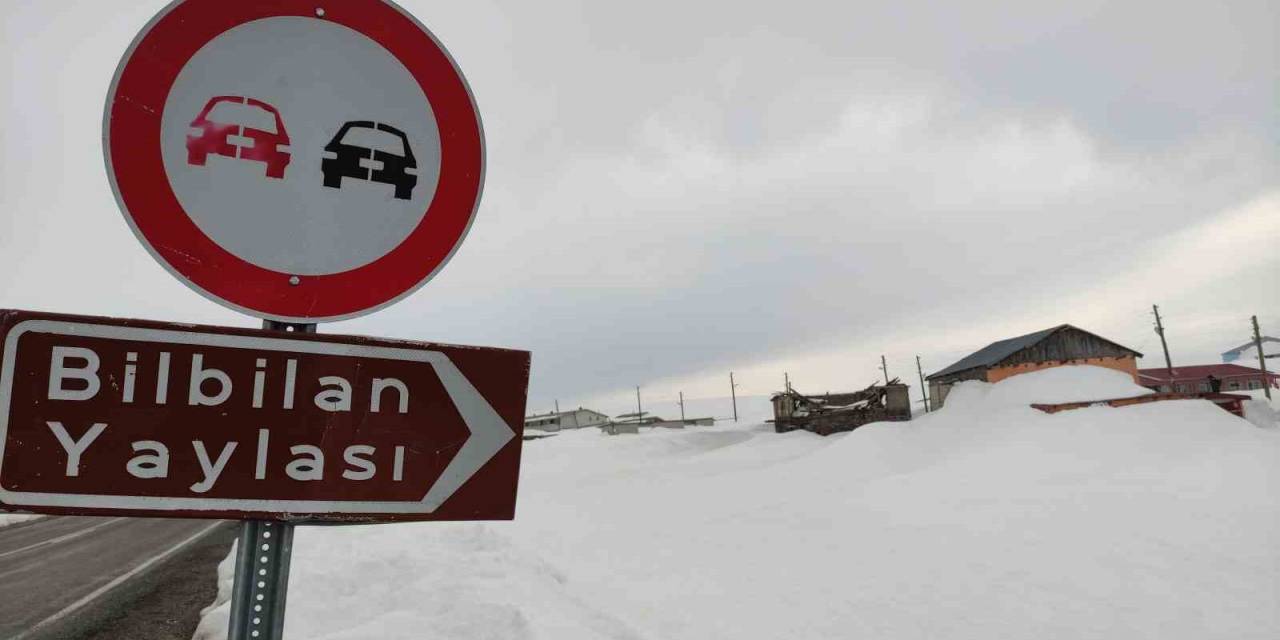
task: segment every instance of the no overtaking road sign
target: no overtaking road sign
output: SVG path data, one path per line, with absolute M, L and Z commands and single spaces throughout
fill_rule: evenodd
M 158 261 L 183 282 L 215 301 L 252 315 L 283 322 L 310 323 L 354 317 L 384 307 L 418 288 L 442 268 L 464 238 L 478 206 L 484 175 L 484 140 L 477 108 L 463 76 L 443 46 L 409 14 L 385 0 L 258 0 L 251 2 L 180 0 L 167 7 L 142 30 L 124 57 L 109 90 L 104 115 L 104 151 L 107 170 L 122 211 L 136 235 Z

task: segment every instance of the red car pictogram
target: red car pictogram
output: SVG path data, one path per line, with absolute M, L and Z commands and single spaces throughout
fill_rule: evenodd
M 188 163 L 197 166 L 205 166 L 209 154 L 262 162 L 266 164 L 266 177 L 282 179 L 292 156 L 287 149 L 290 141 L 280 114 L 275 107 L 254 98 L 235 96 L 216 96 L 211 99 L 191 123 L 192 129 L 187 136 Z M 260 115 L 262 111 L 274 118 L 275 132 L 248 126 L 244 123 L 224 121 L 229 114 L 234 120 L 245 116 Z M 218 110 L 231 113 L 213 114 L 214 110 L 221 105 L 229 105 Z M 246 109 L 260 113 L 245 113 Z

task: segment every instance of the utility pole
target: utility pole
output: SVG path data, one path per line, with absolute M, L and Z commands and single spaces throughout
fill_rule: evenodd
M 922 367 L 920 357 L 918 354 L 916 357 L 918 373 L 920 379 L 922 400 L 924 404 L 925 412 L 929 414 L 930 410 L 929 400 L 926 392 L 925 379 L 923 375 Z
M 734 379 L 734 373 L 730 371 L 731 391 L 731 395 L 733 406 L 734 423 L 738 422 L 738 414 L 736 402 L 736 383 Z
M 1158 305 L 1153 305 L 1153 312 L 1155 319 L 1155 331 L 1160 337 L 1165 358 L 1170 391 L 1176 390 L 1174 384 L 1174 371 L 1172 366 L 1164 330 L 1158 308 Z
M 784 390 L 788 392 L 792 389 L 789 381 L 789 373 L 784 371 Z
M 558 399 L 554 400 L 555 406 L 555 411 L 557 414 L 561 412 L 560 411 L 558 403 Z
M 1251 317 L 1252 323 L 1254 342 L 1263 376 L 1263 384 L 1265 395 L 1269 401 L 1272 399 L 1271 386 L 1265 363 L 1265 359 L 1259 326 L 1256 315 Z
M 889 375 L 887 371 L 887 364 L 884 354 L 881 357 L 882 364 L 881 368 L 884 373 L 886 386 L 889 384 Z
M 640 386 L 636 386 L 637 408 L 637 427 L 642 423 L 642 413 L 641 403 Z
M 685 413 L 685 407 L 683 397 L 683 393 L 682 390 L 679 394 L 679 404 L 681 412 L 681 418 L 682 422 L 686 420 Z

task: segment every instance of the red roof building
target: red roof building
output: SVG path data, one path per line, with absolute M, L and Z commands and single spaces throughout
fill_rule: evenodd
M 1173 366 L 1174 379 L 1170 382 L 1168 370 L 1164 368 L 1139 369 L 1138 374 L 1138 382 L 1143 386 L 1159 391 L 1167 391 L 1188 393 L 1195 392 L 1206 392 L 1218 390 L 1225 392 L 1263 388 L 1264 384 L 1269 384 L 1273 387 L 1280 388 L 1280 374 L 1268 371 L 1265 375 L 1260 369 L 1234 364 L 1215 364 L 1211 365 Z M 1220 389 L 1212 389 L 1210 375 L 1219 382 Z

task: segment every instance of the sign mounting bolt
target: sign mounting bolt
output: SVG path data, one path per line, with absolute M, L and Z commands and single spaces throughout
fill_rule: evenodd
M 298 276 L 294 275 L 289 277 L 289 282 L 290 284 L 295 286 L 300 284 L 300 279 Z
M 324 18 L 326 13 L 324 9 L 325 8 L 317 7 L 315 10 L 315 15 L 319 18 Z

